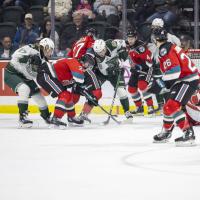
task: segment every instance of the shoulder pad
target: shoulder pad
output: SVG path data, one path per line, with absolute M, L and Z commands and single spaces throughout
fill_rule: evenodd
M 138 49 L 139 53 L 144 53 L 146 49 L 144 46 L 139 46 Z
M 146 47 L 144 43 L 145 42 L 143 42 L 139 40 L 135 42 L 137 43 L 134 45 L 134 47 L 135 51 L 139 54 L 144 53 L 146 51 Z
M 159 49 L 159 55 L 162 57 L 166 55 L 167 53 L 168 55 L 168 51 L 169 52 L 171 47 L 173 44 L 168 42 L 163 45 L 162 44 L 160 48 Z
M 113 47 L 117 47 L 117 42 L 113 40 L 111 43 Z
M 160 52 L 159 52 L 161 56 L 163 56 L 167 54 L 168 52 L 166 48 L 164 47 L 163 46 L 160 50 Z

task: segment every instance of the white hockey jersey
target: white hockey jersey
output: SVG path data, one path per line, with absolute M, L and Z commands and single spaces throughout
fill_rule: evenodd
M 30 45 L 26 45 L 16 50 L 12 56 L 10 63 L 10 64 L 14 69 L 20 73 L 27 79 L 32 80 L 36 78 L 37 74 L 36 70 L 34 68 L 29 62 L 29 58 L 34 55 L 40 55 L 39 51 L 34 48 L 34 46 Z

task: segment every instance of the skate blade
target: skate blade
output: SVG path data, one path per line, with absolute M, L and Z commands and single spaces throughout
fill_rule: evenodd
M 126 119 L 121 122 L 123 124 L 133 124 L 133 118 L 129 118 L 131 119 Z
M 189 140 L 191 141 L 181 142 L 175 142 L 177 148 L 178 147 L 190 147 L 198 145 L 195 143 L 195 140 Z
M 50 129 L 54 129 L 63 130 L 67 129 L 67 126 L 58 126 L 54 124 L 52 124 L 48 125 L 49 130 Z
M 32 128 L 33 127 L 33 123 L 29 123 L 25 124 L 19 123 L 18 128 L 21 129 Z
M 84 122 L 83 124 L 69 123 L 68 123 L 68 126 L 71 127 L 83 127 L 84 126 Z
M 168 143 L 169 141 L 169 139 L 164 139 L 166 140 L 158 141 L 153 140 L 153 143 L 160 144 Z

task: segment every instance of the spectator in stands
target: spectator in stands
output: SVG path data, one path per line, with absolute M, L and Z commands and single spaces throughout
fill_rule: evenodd
M 80 13 L 74 12 L 72 16 L 73 18 L 73 23 L 65 28 L 62 32 L 60 39 L 60 46 L 61 50 L 66 50 L 67 47 L 67 51 L 69 50 L 74 42 L 84 35 L 85 30 L 87 25 L 83 19 L 83 15 Z
M 14 40 L 14 45 L 16 45 L 18 47 L 25 46 L 23 45 L 34 43 L 37 38 L 39 37 L 40 33 L 40 28 L 34 25 L 33 22 L 33 17 L 31 13 L 27 13 L 25 16 L 25 24 L 19 27 L 15 35 Z
M 119 12 L 121 8 L 120 4 L 117 0 L 117 2 L 109 0 L 101 0 L 100 4 L 96 7 L 97 17 L 97 19 L 100 19 L 101 16 L 101 19 L 106 21 L 112 25 L 115 26 L 119 26 L 119 20 L 120 22 L 119 16 Z M 121 4 L 122 6 L 122 3 Z
M 122 0 L 111 0 L 110 3 L 112 5 L 116 6 L 119 12 L 120 11 L 122 10 Z M 96 0 L 93 5 L 94 9 L 94 11 L 97 11 L 98 7 L 103 3 L 105 2 L 106 3 L 108 2 L 101 0 Z
M 56 21 L 59 21 L 63 24 L 65 24 L 67 21 L 68 23 L 70 11 L 72 10 L 72 0 L 55 0 L 55 17 Z M 48 7 L 48 12 L 50 16 L 51 14 L 51 0 L 49 0 Z
M 1 7 L 4 8 L 9 6 L 13 6 L 15 2 L 15 0 L 1 0 L 0 3 Z
M 44 22 L 42 27 L 41 28 L 41 33 L 40 38 L 50 38 L 51 34 L 51 21 L 50 19 L 46 19 Z M 59 36 L 57 32 L 55 30 L 55 53 L 58 53 L 59 51 Z
M 25 12 L 27 12 L 30 6 L 30 1 L 28 0 L 16 0 L 15 3 L 16 6 L 19 6 L 23 8 Z
M 4 38 L 3 36 L 2 42 L 1 40 L 2 46 L 0 49 L 0 58 L 2 58 L 7 59 L 11 57 L 11 56 L 14 52 L 16 48 L 13 47 L 11 39 L 9 36 L 5 36 Z
M 93 13 L 91 4 L 90 4 L 88 0 L 80 0 L 80 2 L 78 6 L 77 7 L 76 11 L 80 13 L 81 13 L 86 16 L 90 19 L 93 19 L 95 16 Z

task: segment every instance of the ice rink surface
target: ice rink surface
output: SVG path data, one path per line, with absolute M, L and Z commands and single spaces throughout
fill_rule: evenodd
M 195 127 L 197 147 L 175 147 L 174 138 L 180 136 L 181 132 L 176 128 L 170 143 L 164 144 L 156 144 L 152 143 L 152 137 L 161 130 L 162 117 L 135 117 L 133 125 L 116 125 L 113 121 L 107 126 L 101 126 L 98 122 L 104 121 L 106 117 L 91 116 L 91 119 L 95 122 L 94 125 L 80 128 L 69 128 L 65 130 L 48 129 L 38 115 L 29 116 L 35 120 L 35 127 L 31 129 L 17 129 L 17 115 L 0 115 L 0 200 L 200 200 L 200 127 Z

